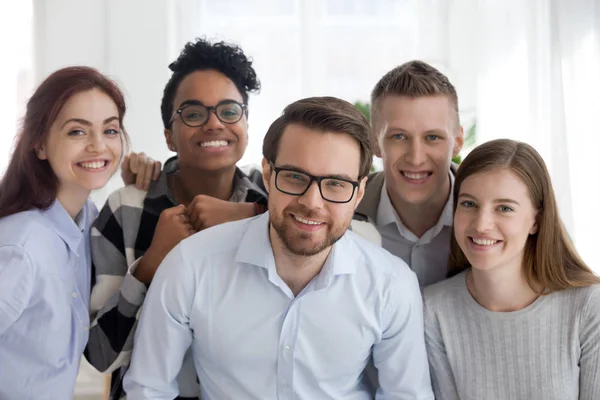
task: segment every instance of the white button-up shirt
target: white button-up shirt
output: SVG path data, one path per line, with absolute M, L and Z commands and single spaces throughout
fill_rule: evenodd
M 124 384 L 129 399 L 171 399 L 177 395 L 177 375 L 187 348 L 191 345 L 200 382 L 203 400 L 230 399 L 371 399 L 363 372 L 371 355 L 379 372 L 378 399 L 433 400 L 423 335 L 422 300 L 416 276 L 403 261 L 349 231 L 333 247 L 320 273 L 296 297 L 278 274 L 269 238 L 269 213 L 254 218 L 221 225 L 201 232 L 182 242 L 165 258 L 153 280 L 147 296 L 136 335 L 132 362 Z

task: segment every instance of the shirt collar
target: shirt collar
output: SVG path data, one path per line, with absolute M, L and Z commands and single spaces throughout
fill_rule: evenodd
M 255 217 L 249 222 L 249 226 L 241 241 L 235 257 L 236 262 L 246 263 L 261 267 L 268 269 L 269 264 L 274 264 L 274 258 L 269 237 L 269 213 L 267 212 L 259 216 Z
M 228 201 L 240 202 L 244 202 L 248 197 L 251 192 L 254 196 L 251 197 L 258 199 L 261 198 L 266 198 L 267 194 L 255 183 L 246 175 L 243 171 L 236 167 L 236 172 L 234 177 L 233 188 L 233 192 L 231 197 Z
M 87 202 L 74 220 L 69 214 L 57 198 L 52 205 L 47 209 L 42 211 L 42 215 L 50 224 L 52 228 L 61 238 L 66 244 L 71 252 L 77 254 L 87 226 L 88 215 Z
M 453 224 L 453 198 L 455 178 L 454 173 L 450 173 L 450 192 L 449 197 L 447 201 L 441 216 L 440 220 L 443 225 L 451 227 Z
M 385 180 L 381 190 L 380 199 L 378 206 L 377 213 L 376 225 L 382 227 L 400 220 L 400 219 L 392 204 L 387 191 Z
M 179 170 L 179 162 L 177 156 L 173 156 L 167 160 L 164 165 L 161 173 L 157 181 L 152 181 L 144 201 L 144 210 L 156 215 L 160 215 L 163 210 L 176 206 L 177 204 L 171 191 L 168 185 L 168 176 Z
M 249 221 L 250 225 L 243 237 L 235 257 L 236 262 L 246 263 L 265 268 L 276 273 L 274 257 L 269 235 L 269 230 L 270 222 L 269 211 Z M 333 246 L 320 274 L 328 282 L 330 277 L 338 275 L 349 274 L 355 273 L 357 266 L 363 258 L 362 255 L 348 237 L 349 233 L 345 233 Z

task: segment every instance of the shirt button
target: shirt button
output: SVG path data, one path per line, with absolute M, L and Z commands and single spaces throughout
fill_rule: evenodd
M 284 348 L 287 352 L 288 351 L 291 349 L 289 345 L 285 345 Z
M 89 328 L 89 326 L 85 325 L 84 328 L 84 329 L 86 332 Z
M 72 292 L 72 296 L 73 298 L 77 298 L 78 297 L 78 293 L 76 292 Z

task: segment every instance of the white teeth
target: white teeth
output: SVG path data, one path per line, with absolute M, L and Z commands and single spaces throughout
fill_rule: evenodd
M 202 142 L 201 142 L 200 146 L 204 148 L 210 147 L 213 148 L 222 147 L 226 147 L 228 144 L 228 142 L 223 140 L 214 140 L 216 141 Z
M 418 173 L 402 172 L 404 176 L 410 179 L 417 180 L 421 180 L 427 177 L 428 175 L 428 173 Z
M 294 216 L 294 217 L 296 220 L 305 224 L 312 225 L 318 225 L 322 224 L 320 222 L 312 221 L 305 219 L 302 218 L 297 216 Z
M 479 245 L 488 246 L 490 246 L 495 244 L 499 241 L 497 240 L 482 239 L 476 238 L 472 238 L 473 242 Z
M 108 162 L 104 161 L 95 161 L 93 162 L 80 162 L 79 165 L 87 169 L 98 169 L 103 168 L 106 164 Z

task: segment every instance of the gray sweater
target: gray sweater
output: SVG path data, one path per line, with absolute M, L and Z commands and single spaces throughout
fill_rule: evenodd
M 600 400 L 600 286 L 571 289 L 539 297 L 534 303 L 522 310 L 514 312 L 492 312 L 479 305 L 468 292 L 464 273 L 426 288 L 424 294 L 426 340 L 433 387 L 437 400 Z

